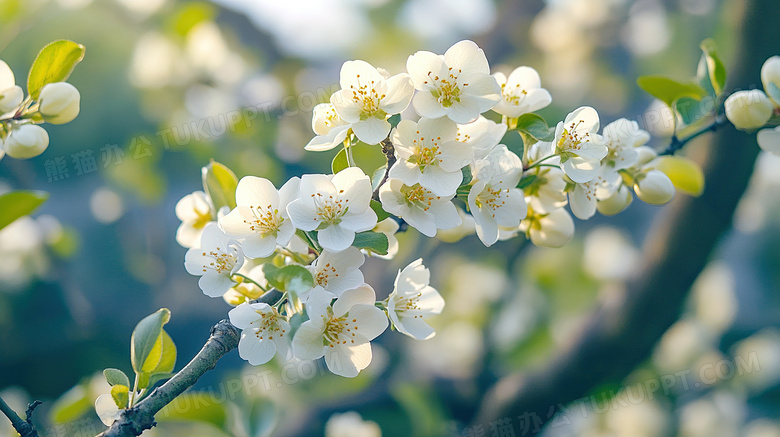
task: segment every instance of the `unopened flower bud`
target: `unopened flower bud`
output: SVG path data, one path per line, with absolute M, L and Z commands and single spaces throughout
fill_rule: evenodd
M 80 92 L 72 85 L 65 82 L 58 82 L 45 85 L 41 90 L 39 101 L 40 102 L 39 111 L 43 116 L 45 121 L 54 124 L 64 124 L 69 122 L 76 118 L 80 110 Z
M 642 176 L 637 178 L 637 181 L 634 186 L 634 190 L 638 197 L 643 201 L 650 204 L 657 205 L 665 204 L 673 198 L 675 191 L 674 185 L 667 175 L 658 170 L 651 170 Z
M 0 90 L 0 114 L 12 111 L 19 107 L 22 102 L 24 94 L 22 88 L 18 86 L 13 86 L 6 89 Z
M 772 84 L 780 90 L 780 56 L 772 56 L 766 60 L 761 69 L 761 78 L 764 88 L 769 96 L 776 106 L 780 106 L 780 101 L 770 90 Z
M 619 189 L 608 198 L 597 202 L 597 209 L 602 215 L 609 216 L 615 215 L 626 209 L 633 201 L 633 197 L 630 190 L 625 185 L 621 185 Z
M 742 130 L 753 130 L 764 126 L 769 120 L 773 112 L 773 107 L 771 102 L 764 92 L 760 90 L 751 90 L 749 91 L 740 91 L 736 92 L 727 98 L 725 102 L 725 110 L 727 117 L 736 128 Z
M 47 131 L 40 126 L 27 124 L 20 126 L 11 131 L 10 135 L 6 139 L 3 145 L 4 150 L 10 157 L 18 159 L 25 159 L 34 157 L 39 155 L 45 151 L 49 144 L 49 137 Z

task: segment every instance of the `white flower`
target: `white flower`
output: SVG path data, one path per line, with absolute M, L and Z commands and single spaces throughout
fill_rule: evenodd
M 527 218 L 521 223 L 520 228 L 530 239 L 534 245 L 545 247 L 560 247 L 566 244 L 572 239 L 574 232 L 574 224 L 573 220 L 567 211 L 563 208 L 559 208 L 546 213 L 536 213 L 530 208 Z
M 403 219 L 410 225 L 428 237 L 434 237 L 438 229 L 450 229 L 461 225 L 461 219 L 455 206 L 451 201 L 454 195 L 444 196 L 438 196 L 420 185 L 407 186 L 399 179 L 390 179 L 380 187 L 379 196 L 384 210 Z
M 622 179 L 619 173 L 612 168 L 606 166 L 602 166 L 598 175 L 593 179 L 587 182 L 575 184 L 573 191 L 569 192 L 569 203 L 572 213 L 578 218 L 582 220 L 586 220 L 592 217 L 595 213 L 597 205 L 597 201 L 605 200 L 612 196 L 622 184 Z
M 364 277 L 362 273 L 359 269 L 365 261 L 365 257 L 361 251 L 354 247 L 350 247 L 343 251 L 336 253 L 324 250 L 313 264 L 307 267 L 312 274 L 314 280 L 315 286 L 320 286 L 337 297 L 339 296 L 346 290 L 354 288 L 364 283 Z
M 370 342 L 387 328 L 388 322 L 384 312 L 375 306 L 375 292 L 367 283 L 354 289 L 345 291 L 331 306 L 331 295 L 319 287 L 315 288 L 306 305 L 306 309 L 309 319 L 300 326 L 295 335 L 292 343 L 294 355 L 299 359 L 312 360 L 325 356 L 325 361 L 330 371 L 343 377 L 354 377 L 371 363 L 372 353 Z
M 231 323 L 242 331 L 238 347 L 239 356 L 254 366 L 267 363 L 276 354 L 285 359 L 289 359 L 291 354 L 290 341 L 291 328 L 287 320 L 273 307 L 265 303 L 244 303 L 229 311 L 228 315 Z
M 607 156 L 603 159 L 602 163 L 616 170 L 628 168 L 636 164 L 639 158 L 639 154 L 637 148 L 647 143 L 650 139 L 650 134 L 639 128 L 638 122 L 622 118 L 605 126 L 602 133 L 608 152 Z
M 633 197 L 629 188 L 622 184 L 610 197 L 602 200 L 598 200 L 596 207 L 599 212 L 603 215 L 610 216 L 618 214 L 627 208 L 633 202 Z
M 422 117 L 435 118 L 446 116 L 458 123 L 468 123 L 475 120 L 479 115 L 493 107 L 501 98 L 501 91 L 496 79 L 490 76 L 488 62 L 483 51 L 472 41 L 464 40 L 453 45 L 442 56 L 426 51 L 419 51 L 407 59 L 407 69 L 415 88 L 420 91 L 414 96 L 413 106 Z
M 657 205 L 665 204 L 673 198 L 675 191 L 674 185 L 666 174 L 658 170 L 651 170 L 646 173 L 642 174 L 637 177 L 633 188 L 638 197 L 643 201 L 650 204 Z
M 312 151 L 325 151 L 333 149 L 342 143 L 346 138 L 352 125 L 342 120 L 331 103 L 323 103 L 315 106 L 313 110 L 312 129 L 317 135 L 304 147 L 305 150 Z
M 49 144 L 49 136 L 46 130 L 39 126 L 30 124 L 26 124 L 14 128 L 6 139 L 3 145 L 5 151 L 10 157 L 18 159 L 26 159 L 38 156 L 44 152 Z
M 524 114 L 534 112 L 547 106 L 551 103 L 552 99 L 548 91 L 541 87 L 541 81 L 539 75 L 533 68 L 522 66 L 512 71 L 508 77 L 499 72 L 493 75 L 501 88 L 502 96 L 502 100 L 492 109 L 496 112 L 510 118 L 516 118 Z
M 474 159 L 479 159 L 483 158 L 495 147 L 501 142 L 507 130 L 507 125 L 502 123 L 497 123 L 480 116 L 476 121 L 466 124 L 459 124 L 457 129 L 456 140 L 471 146 L 474 155 Z
M 391 115 L 400 113 L 406 109 L 410 102 L 414 93 L 412 82 L 408 74 L 402 73 L 386 79 L 376 68 L 363 60 L 346 61 L 341 68 L 340 79 L 341 90 L 331 95 L 331 102 L 341 119 L 352 124 L 352 130 L 359 139 L 368 144 L 376 144 L 385 139 L 390 131 L 391 125 L 386 119 Z
M 758 144 L 762 149 L 766 151 L 780 156 L 780 126 L 770 129 L 763 129 L 757 133 L 757 140 Z
M 80 111 L 80 93 L 74 86 L 66 82 L 57 82 L 44 85 L 39 96 L 39 111 L 46 122 L 54 124 L 63 124 L 68 123 L 76 118 Z
M 499 145 L 489 153 L 485 159 L 476 161 L 474 178 L 475 182 L 471 187 L 468 197 L 468 204 L 475 221 L 477 235 L 486 246 L 490 246 L 498 240 L 499 232 L 499 226 L 506 227 L 518 227 L 521 220 L 527 215 L 527 208 L 522 190 L 516 188 L 522 175 L 523 167 L 522 162 L 518 156 L 508 150 L 505 145 Z
M 201 277 L 198 284 L 205 295 L 212 297 L 221 297 L 237 283 L 231 277 L 242 267 L 244 258 L 240 248 L 236 242 L 225 235 L 216 223 L 209 223 L 205 228 L 202 234 L 200 248 L 190 248 L 185 255 L 185 267 L 188 273 Z
M 537 167 L 525 174 L 531 174 L 534 178 L 531 184 L 524 188 L 526 196 L 526 201 L 531 208 L 538 212 L 548 212 L 562 207 L 567 204 L 567 196 L 565 192 L 567 185 L 563 171 L 556 167 Z
M 447 229 L 439 229 L 437 232 L 435 237 L 440 240 L 445 242 L 452 243 L 459 241 L 464 238 L 475 233 L 476 229 L 475 221 L 472 215 L 457 207 L 456 209 L 461 219 L 461 224 L 453 228 Z
M 555 147 L 555 153 L 559 155 L 563 171 L 575 182 L 579 183 L 586 182 L 596 177 L 599 171 L 600 161 L 608 154 L 608 149 L 603 143 L 603 139 L 597 133 L 599 126 L 599 117 L 595 109 L 588 107 L 581 107 L 568 115 L 564 122 L 558 122 L 553 143 Z
M 430 272 L 422 263 L 422 259 L 418 259 L 399 272 L 395 280 L 394 289 L 387 300 L 388 315 L 394 326 L 399 332 L 419 340 L 431 339 L 435 334 L 434 329 L 426 323 L 424 319 L 430 316 L 440 314 L 444 307 L 445 303 L 438 291 L 429 285 L 430 277 Z
M 410 186 L 417 183 L 437 194 L 443 196 L 454 194 L 462 181 L 462 175 L 461 168 L 468 164 L 472 158 L 471 147 L 456 140 L 457 124 L 446 118 L 433 119 L 423 118 L 418 123 L 408 120 L 402 120 L 391 137 L 399 160 L 390 168 L 389 177 L 402 180 L 405 184 Z
M 22 88 L 15 84 L 15 78 L 13 73 L 9 66 L 4 61 L 0 60 L 0 115 L 14 110 L 20 106 L 23 100 L 24 94 Z
M 230 213 L 219 219 L 219 224 L 228 236 L 237 240 L 241 245 L 244 254 L 251 258 L 262 258 L 270 256 L 275 250 L 277 245 L 286 246 L 290 241 L 295 231 L 286 209 L 287 205 L 297 197 L 300 179 L 296 177 L 292 178 L 277 191 L 273 184 L 267 179 L 251 176 L 246 176 L 239 181 L 236 191 L 236 207 Z
M 193 248 L 199 246 L 203 230 L 208 223 L 214 221 L 214 213 L 208 196 L 203 191 L 196 191 L 185 196 L 176 203 L 175 210 L 175 214 L 182 222 L 177 229 L 176 236 L 176 241 L 182 246 L 186 248 Z
M 395 219 L 389 217 L 377 223 L 377 224 L 372 230 L 372 231 L 384 234 L 388 240 L 388 250 L 386 255 L 381 255 L 369 250 L 365 250 L 368 255 L 374 257 L 386 260 L 392 260 L 398 252 L 399 248 L 398 240 L 395 234 L 396 234 L 400 227 L 398 223 Z
M 780 91 L 780 56 L 772 56 L 766 60 L 761 69 L 761 77 L 764 88 L 776 107 L 780 107 L 780 102 L 777 97 L 771 90 L 773 85 L 775 87 Z
M 350 246 L 354 240 L 355 233 L 370 230 L 376 225 L 377 217 L 375 213 L 370 207 L 372 192 L 370 179 L 358 167 L 349 167 L 334 175 L 304 175 L 300 181 L 299 197 L 287 206 L 289 217 L 296 228 L 306 231 L 318 230 L 318 241 L 324 249 L 338 253 Z
M 332 415 L 325 424 L 325 437 L 381 437 L 381 431 L 377 423 L 370 421 L 364 421 L 358 412 L 352 411 L 344 413 Z
M 768 122 L 773 113 L 773 104 L 762 90 L 750 90 L 748 91 L 739 91 L 734 93 L 727 98 L 724 104 L 726 115 L 729 120 L 737 129 L 749 131 L 762 127 Z

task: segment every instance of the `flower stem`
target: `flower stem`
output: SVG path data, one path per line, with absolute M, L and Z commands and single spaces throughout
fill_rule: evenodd
M 700 130 L 684 138 L 678 138 L 675 134 L 672 138 L 670 143 L 666 149 L 659 153 L 659 155 L 672 155 L 684 147 L 687 143 L 701 135 L 708 132 L 713 132 L 728 122 L 725 117 L 721 115 L 716 117 L 711 124 L 704 127 Z
M 235 273 L 231 276 L 237 276 L 243 279 L 244 281 L 249 282 L 255 285 L 259 288 L 264 292 L 267 292 L 268 290 L 260 284 L 249 277 L 243 274 L 239 273 Z

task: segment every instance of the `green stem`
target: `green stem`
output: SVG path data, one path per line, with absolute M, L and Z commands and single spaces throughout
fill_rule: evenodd
M 545 166 L 557 167 L 556 165 L 544 164 L 542 164 L 543 162 L 554 157 L 559 156 L 554 154 L 545 157 L 537 161 L 533 164 L 523 169 L 526 171 L 532 169 L 536 167 Z
M 705 133 L 715 131 L 722 126 L 728 123 L 726 118 L 723 116 L 719 116 L 714 119 L 712 123 L 704 127 L 700 130 L 684 138 L 680 139 L 675 135 L 666 149 L 659 153 L 659 155 L 672 155 L 676 152 L 684 147 L 687 143 Z
M 259 288 L 264 292 L 267 292 L 268 290 L 260 284 L 249 277 L 243 274 L 239 273 L 234 273 L 233 276 L 237 276 L 242 278 L 243 280 L 251 283 L 255 285 Z

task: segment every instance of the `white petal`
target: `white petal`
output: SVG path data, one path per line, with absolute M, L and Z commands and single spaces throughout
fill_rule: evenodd
M 341 226 L 356 232 L 361 232 L 373 229 L 377 223 L 377 216 L 373 209 L 368 208 L 360 214 L 353 214 L 351 210 L 341 218 Z
M 511 72 L 506 81 L 507 86 L 515 87 L 516 85 L 520 85 L 520 88 L 527 90 L 540 88 L 541 82 L 539 75 L 535 69 L 525 66 L 521 66 Z
M 399 331 L 418 340 L 427 340 L 435 336 L 435 330 L 431 327 L 421 318 L 408 317 L 404 317 L 400 319 L 404 330 L 399 328 Z
M 435 119 L 447 115 L 448 110 L 441 105 L 436 98 L 432 95 L 430 91 L 423 90 L 415 94 L 412 101 L 413 106 L 416 112 L 421 116 Z
M 10 88 L 16 85 L 15 82 L 15 78 L 13 72 L 5 61 L 0 60 L 0 91 Z
M 426 314 L 441 314 L 446 303 L 437 290 L 430 286 L 426 286 L 419 291 L 421 295 L 417 302 L 418 307 L 420 312 Z
M 429 88 L 432 80 L 431 76 L 447 77 L 447 66 L 442 58 L 432 52 L 424 51 L 419 51 L 407 58 L 407 70 L 413 83 L 415 88 L 419 90 L 423 90 Z
M 367 62 L 360 60 L 354 60 L 352 61 L 346 61 L 342 66 L 340 73 L 340 87 L 346 91 L 349 91 L 351 86 L 358 88 L 362 85 L 368 85 L 372 82 L 378 84 L 384 81 L 384 77 L 380 74 L 376 68 Z
M 240 329 L 244 330 L 253 328 L 252 323 L 260 319 L 260 315 L 255 310 L 270 309 L 269 305 L 262 303 L 253 304 L 243 303 L 242 304 L 230 310 L 228 314 L 231 324 Z
M 254 235 L 241 240 L 241 246 L 243 251 L 246 256 L 250 258 L 264 258 L 270 256 L 275 250 L 277 245 L 275 236 L 271 235 L 264 237 L 258 235 Z
M 293 355 L 298 358 L 304 360 L 313 360 L 322 357 L 324 354 L 323 335 L 324 331 L 320 327 L 316 326 L 310 321 L 306 321 L 297 330 L 293 339 L 292 344 Z
M 757 133 L 757 142 L 761 149 L 776 155 L 780 155 L 780 128 L 776 128 L 772 129 L 763 129 Z
M 449 201 L 432 205 L 429 211 L 433 216 L 437 229 L 451 229 L 459 226 L 462 222 L 461 216 L 458 214 L 457 209 L 453 203 Z
M 344 250 L 352 244 L 354 240 L 355 232 L 340 225 L 331 225 L 319 231 L 318 232 L 318 241 L 323 248 L 334 252 L 339 252 Z
M 336 317 L 340 317 L 348 312 L 354 305 L 374 305 L 376 298 L 373 288 L 367 284 L 362 284 L 362 285 L 350 290 L 346 290 L 336 301 L 333 305 L 333 312 Z
M 438 196 L 449 196 L 454 194 L 462 181 L 462 174 L 459 168 L 456 172 L 448 172 L 436 165 L 432 165 L 425 168 L 419 182 L 422 186 L 428 189 Z
M 363 335 L 368 340 L 372 340 L 384 332 L 388 325 L 388 320 L 383 311 L 373 305 L 373 302 L 369 305 L 356 305 L 351 308 L 348 315 L 350 321 L 357 325 L 359 333 Z
M 237 205 L 250 206 L 260 206 L 264 208 L 276 208 L 279 204 L 279 195 L 274 185 L 268 179 L 251 176 L 245 176 L 239 182 L 236 189 L 236 201 Z
M 410 186 L 418 183 L 422 174 L 419 166 L 403 159 L 400 159 L 391 167 L 387 177 L 402 181 L 405 185 Z
M 483 50 L 478 47 L 473 41 L 463 40 L 450 47 L 444 54 L 444 62 L 454 70 L 464 73 L 478 73 L 489 74 L 489 65 Z
M 476 98 L 465 95 L 461 97 L 459 102 L 454 102 L 447 113 L 447 117 L 459 124 L 466 124 L 475 121 L 481 113 L 480 106 Z
M 353 131 L 358 138 L 359 139 L 367 144 L 372 145 L 377 144 L 386 138 L 390 132 L 391 126 L 389 122 L 383 119 L 372 117 L 370 117 L 364 120 L 354 122 L 352 126 Z
M 599 165 L 601 164 L 596 160 L 588 160 L 575 156 L 563 163 L 563 169 L 567 176 L 568 176 L 575 182 L 580 183 L 589 182 L 597 176 L 600 170 Z
M 208 270 L 200 279 L 198 283 L 203 293 L 210 297 L 221 297 L 231 288 L 237 284 L 227 276 L 222 274 L 217 273 L 214 271 Z
M 578 218 L 582 220 L 586 220 L 592 217 L 595 213 L 597 200 L 594 193 L 589 193 L 582 185 L 578 184 L 569 196 L 569 202 L 572 213 Z
M 366 343 L 351 347 L 340 345 L 326 348 L 325 360 L 329 370 L 337 375 L 345 377 L 356 377 L 360 371 L 366 368 L 370 363 L 372 359 L 372 352 L 370 343 Z
M 102 423 L 107 426 L 111 426 L 113 422 L 119 419 L 122 411 L 117 406 L 110 394 L 102 394 L 95 400 L 95 410 Z M 0 66 L 5 62 L 0 61 Z
M 320 221 L 318 220 L 316 210 L 301 198 L 290 203 L 287 207 L 287 214 L 295 227 L 305 231 L 314 231 L 319 225 Z
M 389 78 L 386 82 L 387 88 L 387 92 L 385 97 L 382 101 L 380 108 L 390 115 L 401 113 L 409 106 L 414 93 L 414 86 L 408 74 L 399 74 Z
M 260 340 L 252 330 L 246 330 L 242 332 L 238 347 L 239 356 L 243 359 L 249 362 L 249 364 L 254 366 L 264 364 L 271 360 L 276 353 L 276 345 L 273 341 L 266 338 Z

